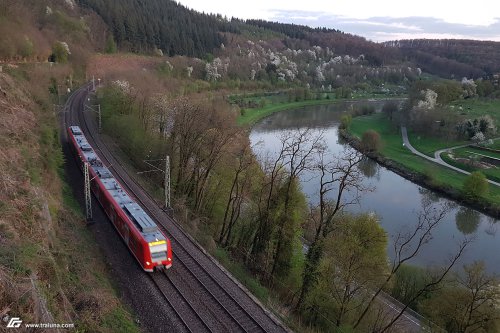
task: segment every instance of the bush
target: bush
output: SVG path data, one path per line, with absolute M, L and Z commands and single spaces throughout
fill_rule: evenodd
M 486 195 L 489 190 L 489 185 L 485 176 L 485 175 L 478 171 L 472 173 L 468 176 L 464 182 L 463 187 L 463 191 L 466 196 L 470 198 L 474 198 L 476 199 Z
M 379 134 L 379 133 L 374 130 L 368 130 L 363 133 L 361 141 L 361 145 L 363 150 L 368 151 L 373 151 L 378 152 L 381 148 L 381 138 Z
M 355 117 L 369 115 L 374 114 L 376 111 L 375 106 L 371 105 L 362 105 L 362 106 L 357 108 L 352 111 L 352 116 Z
M 351 123 L 352 123 L 352 119 L 351 115 L 343 115 L 340 120 L 341 121 L 340 126 L 341 129 L 348 129 Z
M 51 57 L 53 61 L 60 63 L 65 63 L 68 61 L 68 57 L 70 53 L 66 42 L 59 42 L 54 43 L 52 50 L 53 53 Z

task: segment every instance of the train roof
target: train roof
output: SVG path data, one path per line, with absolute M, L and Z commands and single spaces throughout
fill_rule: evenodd
M 134 224 L 137 229 L 143 236 L 147 242 L 151 242 L 166 239 L 159 230 L 157 225 L 138 203 L 134 201 L 115 178 L 108 168 L 104 166 L 92 147 L 88 142 L 79 126 L 70 126 L 71 131 L 79 148 L 93 170 L 103 185 L 105 189 L 110 195 L 116 203 L 125 213 Z

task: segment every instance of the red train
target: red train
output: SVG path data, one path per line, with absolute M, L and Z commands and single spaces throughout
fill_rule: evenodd
M 70 126 L 68 132 L 72 149 L 79 158 L 81 169 L 84 163 L 88 163 L 92 191 L 123 240 L 144 270 L 150 272 L 161 267 L 170 268 L 172 264 L 172 254 L 169 239 L 163 234 L 155 223 L 122 187 L 109 170 L 105 167 L 88 142 L 81 130 L 78 126 Z

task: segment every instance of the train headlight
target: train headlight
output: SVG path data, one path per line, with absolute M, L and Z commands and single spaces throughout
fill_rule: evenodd
M 169 261 L 173 260 L 171 258 L 167 258 L 168 262 Z
M 146 265 L 149 266 L 150 264 L 150 262 L 148 261 L 146 261 Z

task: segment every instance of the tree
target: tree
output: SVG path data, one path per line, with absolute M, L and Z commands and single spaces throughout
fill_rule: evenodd
M 423 202 L 423 206 L 421 211 L 418 216 L 418 223 L 411 231 L 398 233 L 393 241 L 394 257 L 392 261 L 390 270 L 381 284 L 374 290 L 369 300 L 363 303 L 361 311 L 353 326 L 356 329 L 362 324 L 367 315 L 374 306 L 378 297 L 394 278 L 401 268 L 408 263 L 411 259 L 415 258 L 425 244 L 430 241 L 434 230 L 444 218 L 451 207 L 444 205 L 437 207 L 430 202 Z M 404 305 L 401 309 L 395 316 L 391 314 L 391 318 L 376 318 L 376 323 L 372 325 L 372 331 L 381 333 L 386 332 L 391 329 L 403 314 L 406 309 L 421 296 L 437 289 L 455 264 L 462 255 L 465 249 L 471 240 L 466 238 L 459 243 L 457 252 L 451 257 L 445 266 L 438 270 L 417 290 L 412 295 L 407 297 L 407 301 L 403 303 Z
M 299 130 L 286 133 L 280 138 L 281 144 L 276 157 L 269 157 L 264 159 L 262 184 L 258 201 L 258 220 L 257 229 L 252 242 L 252 252 L 257 267 L 269 278 L 273 276 L 286 276 L 288 272 L 293 241 L 300 225 L 302 212 L 306 210 L 305 201 L 300 191 L 299 176 L 305 171 L 312 168 L 316 153 L 323 150 L 322 132 L 316 133 L 310 129 L 299 129 Z M 271 263 L 270 271 L 266 269 L 269 263 Z
M 397 103 L 393 101 L 388 101 L 383 105 L 382 110 L 383 113 L 386 114 L 390 121 L 392 122 L 393 118 L 393 115 L 398 112 L 399 108 Z
M 464 266 L 464 272 L 456 277 L 453 281 L 448 282 L 445 287 L 428 299 L 422 302 L 422 308 L 424 312 L 431 320 L 445 328 L 450 332 L 464 333 L 469 332 L 497 332 L 500 328 L 500 313 L 497 308 L 500 295 L 500 290 L 498 277 L 486 275 L 484 263 L 480 262 L 475 262 Z
M 249 145 L 245 145 L 237 152 L 236 157 L 238 163 L 234 173 L 234 176 L 228 196 L 226 207 L 224 213 L 223 221 L 218 240 L 219 244 L 225 247 L 229 245 L 234 227 L 240 217 L 243 202 L 247 188 L 251 179 L 250 175 L 251 167 L 253 163 L 251 152 L 251 148 Z
M 368 299 L 371 294 L 370 290 L 382 282 L 388 268 L 386 255 L 387 239 L 386 233 L 379 224 L 376 217 L 370 214 L 365 214 L 348 218 L 325 240 L 324 254 L 319 270 L 319 281 L 311 294 L 316 296 L 308 301 L 308 307 L 318 311 L 325 312 L 315 306 L 315 297 L 325 297 L 333 300 L 334 309 L 328 313 L 334 316 L 334 322 L 337 327 L 350 323 L 354 313 L 358 310 L 363 301 Z
M 362 183 L 363 176 L 358 167 L 363 158 L 363 155 L 351 148 L 347 149 L 334 158 L 329 162 L 325 161 L 325 151 L 319 152 L 319 160 L 315 169 L 320 174 L 319 197 L 319 203 L 310 207 L 310 219 L 314 227 L 314 237 L 307 252 L 299 298 L 296 307 L 301 308 L 307 296 L 318 280 L 318 269 L 323 253 L 324 241 L 335 228 L 337 217 L 344 211 L 345 207 L 357 203 L 362 192 L 371 190 Z M 351 196 L 348 199 L 344 198 L 345 193 L 349 191 Z
M 405 303 L 412 299 L 415 294 L 422 288 L 423 288 L 428 281 L 429 278 L 428 273 L 425 269 L 418 266 L 408 265 L 401 265 L 401 267 L 395 275 L 392 282 L 391 291 L 391 295 L 400 301 Z M 418 302 L 412 302 L 408 305 L 413 308 L 417 308 Z
M 352 122 L 352 116 L 349 114 L 345 114 L 347 115 L 342 115 L 340 121 L 341 121 L 340 128 L 343 129 L 348 129 Z
M 285 134 L 282 138 L 285 150 L 284 161 L 288 177 L 286 181 L 284 192 L 283 213 L 280 218 L 278 223 L 277 238 L 277 244 L 273 259 L 273 266 L 271 271 L 271 275 L 275 275 L 277 268 L 281 266 L 280 275 L 287 276 L 287 258 L 281 258 L 286 253 L 290 252 L 285 250 L 292 248 L 292 237 L 294 229 L 288 222 L 292 221 L 291 207 L 296 206 L 290 201 L 294 197 L 298 197 L 292 195 L 295 190 L 299 190 L 298 184 L 300 175 L 305 171 L 312 168 L 314 160 L 316 154 L 324 150 L 323 138 L 321 133 L 315 133 L 310 129 L 301 130 Z
M 208 181 L 222 157 L 227 153 L 227 148 L 241 130 L 236 127 L 234 120 L 228 117 L 228 113 L 221 105 L 199 104 L 193 103 L 184 98 L 172 101 L 169 112 L 172 118 L 171 133 L 169 138 L 176 169 L 175 188 L 176 194 L 186 196 L 195 210 L 200 212 L 204 202 Z
M 112 54 L 117 52 L 117 46 L 114 39 L 112 34 L 109 34 L 107 39 L 106 42 L 105 52 L 109 54 Z
M 70 53 L 67 43 L 57 41 L 59 42 L 55 42 L 52 48 L 53 55 L 54 59 L 55 62 L 62 63 L 66 63 L 68 59 L 68 57 Z
M 380 136 L 378 132 L 374 130 L 368 130 L 363 133 L 361 141 L 361 145 L 363 149 L 364 150 L 370 152 L 378 152 L 381 148 L 381 140 Z
M 466 196 L 470 198 L 477 199 L 486 195 L 489 191 L 489 185 L 486 176 L 482 173 L 478 171 L 471 173 L 464 182 L 463 187 L 463 191 Z
M 18 48 L 19 55 L 23 58 L 27 58 L 33 55 L 34 50 L 34 46 L 32 41 L 26 36 L 25 36 L 23 40 L 21 42 Z

